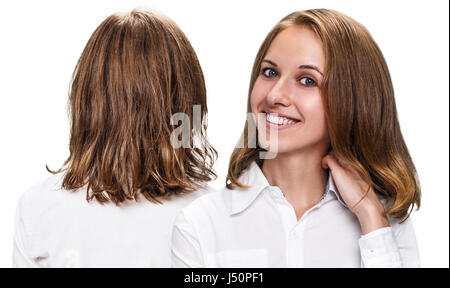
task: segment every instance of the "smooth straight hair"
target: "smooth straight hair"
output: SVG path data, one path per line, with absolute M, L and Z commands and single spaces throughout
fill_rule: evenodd
M 326 115 L 331 148 L 338 157 L 353 166 L 370 186 L 379 193 L 387 197 L 388 210 L 384 213 L 406 220 L 416 204 L 420 208 L 421 190 L 416 170 L 402 135 L 397 115 L 393 86 L 388 68 L 382 53 L 366 28 L 356 21 L 339 12 L 326 9 L 314 9 L 291 13 L 280 21 L 265 38 L 257 54 L 252 70 L 248 98 L 247 111 L 251 113 L 250 96 L 261 67 L 261 63 L 274 39 L 281 31 L 293 25 L 305 25 L 319 36 L 323 44 L 326 63 L 324 78 L 320 90 Z M 249 137 L 256 137 L 246 122 L 242 136 L 245 142 L 244 148 L 235 148 L 231 156 L 226 183 L 228 188 L 232 189 L 236 186 L 245 188 L 238 180 L 243 171 L 254 161 L 261 163 L 258 152 L 265 151 L 261 148 L 248 148 Z
M 74 70 L 69 96 L 69 111 L 71 120 L 70 155 L 61 168 L 57 171 L 48 170 L 53 173 L 65 172 L 62 187 L 72 191 L 87 186 L 87 201 L 95 199 L 101 203 L 111 201 L 117 204 L 127 200 L 135 200 L 140 195 L 153 202 L 190 192 L 216 177 L 212 167 L 217 154 L 206 138 L 206 119 L 207 109 L 206 92 L 203 73 L 195 52 L 181 29 L 169 18 L 154 12 L 136 9 L 129 13 L 115 14 L 104 20 L 91 36 Z M 194 147 L 192 140 L 199 141 L 194 148 L 173 148 L 169 138 L 174 129 L 171 120 L 174 113 L 185 113 L 192 121 L 193 105 L 201 105 L 201 127 L 190 125 L 190 147 Z

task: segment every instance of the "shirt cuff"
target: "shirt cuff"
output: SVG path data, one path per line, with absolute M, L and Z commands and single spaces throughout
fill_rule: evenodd
M 363 267 L 372 268 L 379 267 L 377 268 L 386 267 L 401 267 L 402 263 L 398 246 L 393 231 L 391 227 L 384 227 L 371 232 L 361 237 L 359 241 Z

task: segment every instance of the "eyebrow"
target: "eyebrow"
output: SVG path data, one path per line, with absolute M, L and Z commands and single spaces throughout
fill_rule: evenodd
M 297 67 L 300 69 L 309 69 L 317 71 L 323 78 L 323 73 L 319 70 L 317 66 L 308 64 L 304 64 L 306 65 L 301 65 Z M 275 67 L 277 67 L 277 64 L 270 60 L 266 59 L 265 59 L 261 62 L 266 62 L 274 66 Z
M 317 71 L 323 78 L 323 74 L 316 66 L 312 65 L 301 65 L 297 68 L 304 69 L 311 69 Z

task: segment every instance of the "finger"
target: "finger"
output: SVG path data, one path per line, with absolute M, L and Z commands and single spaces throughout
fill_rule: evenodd
M 329 168 L 328 165 L 327 161 L 328 161 L 327 159 L 328 155 L 327 155 L 322 158 L 321 163 L 323 169 L 327 169 Z
M 322 167 L 327 168 L 329 168 L 332 172 L 341 169 L 341 165 L 338 162 L 336 157 L 332 154 L 327 154 L 322 160 Z
M 349 174 L 350 175 L 355 178 L 360 179 L 362 178 L 361 175 L 355 167 L 356 166 L 351 165 L 349 162 L 338 157 L 333 153 L 331 154 L 339 165 L 342 170 L 348 172 Z
M 331 153 L 330 151 L 330 153 L 341 167 L 343 168 L 347 168 L 352 166 L 348 163 L 348 162 L 337 156 L 334 152 L 333 150 Z

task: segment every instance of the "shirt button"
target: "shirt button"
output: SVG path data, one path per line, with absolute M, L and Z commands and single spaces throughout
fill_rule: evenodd
M 294 238 L 298 238 L 299 234 L 297 231 L 291 231 L 290 234 L 291 237 Z

